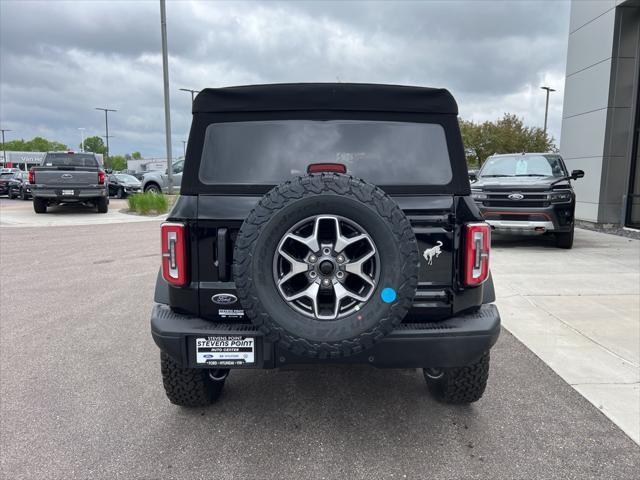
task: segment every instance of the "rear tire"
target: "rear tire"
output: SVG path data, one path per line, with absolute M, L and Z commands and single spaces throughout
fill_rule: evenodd
M 33 201 L 34 210 L 36 214 L 43 214 L 47 212 L 47 201 L 44 199 L 35 197 Z
M 102 198 L 97 199 L 96 204 L 98 213 L 107 213 L 108 211 L 108 199 L 104 197 L 100 197 Z
M 566 249 L 571 249 L 573 245 L 574 235 L 574 230 L 573 226 L 570 232 L 559 233 L 555 233 L 556 239 L 556 247 Z
M 485 390 L 489 374 L 490 355 L 488 351 L 476 362 L 463 367 L 444 369 L 437 372 L 431 369 L 423 369 L 423 373 L 429 390 L 436 399 L 441 402 L 451 404 L 466 404 L 476 402 L 482 397 Z
M 205 407 L 217 401 L 221 394 L 224 386 L 225 380 L 216 381 L 212 380 L 207 369 L 181 368 L 173 358 L 161 351 L 161 370 L 165 392 L 171 403 L 185 407 Z

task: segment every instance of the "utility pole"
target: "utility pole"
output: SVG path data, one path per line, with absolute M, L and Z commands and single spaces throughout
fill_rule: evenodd
M 184 88 L 180 88 L 179 90 L 187 92 L 190 92 L 191 94 L 192 105 L 193 105 L 194 99 L 194 95 L 200 92 L 197 90 L 190 89 Z
M 105 115 L 105 129 L 106 135 L 105 133 L 106 145 L 106 152 L 105 157 L 103 161 L 103 166 L 105 163 L 109 156 L 109 141 L 110 135 L 109 137 L 108 122 L 108 112 L 115 112 L 118 110 L 97 107 L 94 109 L 104 111 Z
M 163 65 L 164 97 L 165 121 L 166 150 L 167 160 L 168 188 L 170 196 L 173 191 L 173 168 L 172 161 L 171 138 L 170 102 L 169 91 L 168 53 L 167 48 L 166 8 L 164 0 L 160 0 L 161 22 L 162 51 Z
M 84 152 L 84 132 L 85 128 L 78 128 L 81 134 L 81 142 L 80 146 L 81 148 L 81 152 Z
M 8 129 L 0 129 L 2 137 L 3 151 L 3 167 L 6 167 L 6 155 L 5 136 L 5 132 L 9 132 L 12 130 Z
M 186 158 L 186 141 L 184 140 L 182 140 L 183 148 L 183 158 Z
M 546 92 L 546 102 L 545 107 L 544 128 L 544 132 L 546 136 L 547 128 L 548 112 L 549 100 L 549 96 L 550 92 L 555 92 L 556 90 L 552 88 L 547 86 L 544 86 L 540 88 L 547 91 Z

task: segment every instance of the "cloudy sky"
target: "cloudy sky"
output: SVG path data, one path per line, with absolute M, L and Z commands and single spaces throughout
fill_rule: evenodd
M 167 7 L 171 107 L 174 155 L 182 155 L 182 140 L 186 140 L 190 122 L 190 96 L 178 89 L 276 82 L 323 81 L 395 83 L 449 88 L 456 98 L 463 118 L 477 120 L 495 119 L 508 111 L 524 117 L 526 124 L 543 126 L 545 93 L 538 88 L 546 83 L 559 91 L 550 98 L 549 131 L 559 140 L 569 18 L 569 2 L 535 1 L 504 1 L 328 2 L 223 2 L 169 1 Z M 81 141 L 78 127 L 84 127 L 87 135 L 104 135 L 104 116 L 93 107 L 107 107 L 119 110 L 110 116 L 111 152 L 119 155 L 139 149 L 145 157 L 164 157 L 164 126 L 159 1 L 20 1 L 4 0 L 0 2 L 0 126 L 10 129 L 7 139 L 41 136 L 75 146 Z

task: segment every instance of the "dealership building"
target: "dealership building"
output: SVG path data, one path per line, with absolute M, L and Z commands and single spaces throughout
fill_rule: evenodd
M 576 219 L 599 224 L 619 224 L 640 229 L 640 165 L 639 158 L 640 102 L 639 96 L 640 58 L 640 0 L 617 0 L 587 1 L 573 0 L 571 6 L 564 101 L 560 150 L 570 170 L 583 169 L 586 177 L 574 183 L 577 196 Z
M 0 165 L 5 168 L 18 168 L 25 171 L 34 166 L 39 166 L 47 153 L 45 152 L 36 152 L 14 151 L 7 151 L 5 152 L 0 152 L 0 156 L 4 156 L 6 153 L 6 159 L 0 158 Z M 98 161 L 102 166 L 103 163 L 103 154 L 96 154 Z

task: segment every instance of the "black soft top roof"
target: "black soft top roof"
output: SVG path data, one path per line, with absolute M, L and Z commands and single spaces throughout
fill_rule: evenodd
M 193 106 L 193 113 L 246 112 L 273 111 L 316 111 L 329 110 L 350 111 L 407 112 L 457 115 L 458 107 L 452 95 L 445 89 L 409 86 L 370 84 L 338 83 L 292 83 L 281 84 L 255 85 L 204 89 L 196 97 Z

